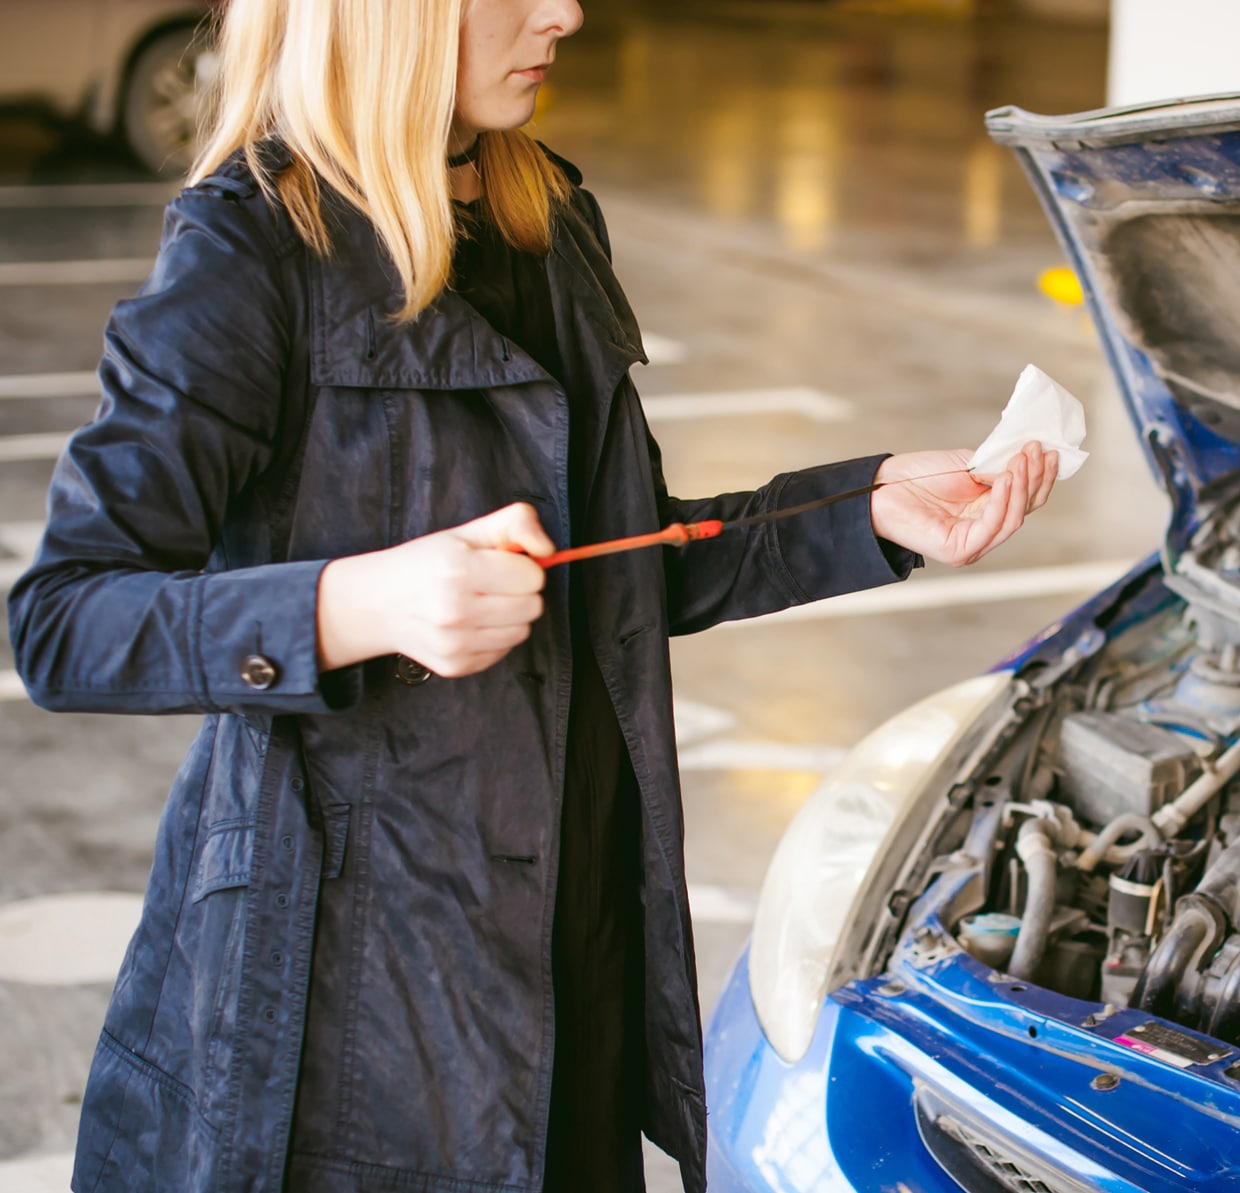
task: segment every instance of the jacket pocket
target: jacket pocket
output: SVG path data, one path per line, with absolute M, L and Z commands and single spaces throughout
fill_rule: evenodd
M 254 823 L 246 819 L 220 822 L 210 828 L 196 867 L 192 899 L 197 904 L 215 891 L 248 886 L 253 851 Z
M 203 948 L 198 980 L 205 983 L 215 982 L 202 1037 L 206 1049 L 201 1053 L 200 1108 L 208 1122 L 218 1127 L 223 1116 L 222 1104 L 235 1043 L 238 1004 L 245 939 L 246 897 L 250 876 L 254 831 L 252 821 L 234 821 L 213 825 L 204 844 L 195 873 L 192 899 L 200 914 Z

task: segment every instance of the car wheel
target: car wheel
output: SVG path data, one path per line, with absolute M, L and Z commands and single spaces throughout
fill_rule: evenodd
M 129 148 L 147 169 L 167 178 L 185 173 L 192 162 L 197 144 L 204 78 L 214 57 L 194 27 L 181 27 L 156 36 L 140 50 L 129 71 L 121 99 L 119 128 Z

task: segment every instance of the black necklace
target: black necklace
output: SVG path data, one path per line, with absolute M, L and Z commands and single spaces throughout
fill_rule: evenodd
M 477 136 L 470 148 L 461 153 L 448 156 L 446 160 L 448 169 L 453 169 L 469 165 L 476 165 L 480 155 L 481 138 Z

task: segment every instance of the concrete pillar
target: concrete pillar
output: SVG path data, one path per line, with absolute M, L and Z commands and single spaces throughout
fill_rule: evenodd
M 1240 91 L 1240 4 L 1235 0 L 1112 0 L 1112 9 L 1108 101 L 1114 105 L 1203 94 Z

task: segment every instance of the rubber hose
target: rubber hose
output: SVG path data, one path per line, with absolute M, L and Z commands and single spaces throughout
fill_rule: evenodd
M 1240 841 L 1232 844 L 1220 854 L 1206 872 L 1194 893 L 1209 896 L 1227 915 L 1232 927 L 1240 921 Z
M 1019 831 L 1016 849 L 1025 866 L 1028 879 L 1025 906 L 1018 937 L 1007 970 L 1012 976 L 1025 980 L 1031 980 L 1045 952 L 1055 905 L 1055 893 L 1057 874 L 1057 861 L 1046 822 L 1039 819 L 1026 820 Z
M 1190 906 L 1177 914 L 1170 930 L 1151 955 L 1134 989 L 1130 1004 L 1164 1017 L 1172 1017 L 1176 994 L 1192 961 L 1215 926 L 1203 908 Z
M 1162 836 L 1155 824 L 1147 817 L 1134 813 L 1123 813 L 1109 822 L 1087 848 L 1082 851 L 1076 866 L 1083 871 L 1092 871 L 1121 837 L 1129 832 L 1139 832 L 1142 836 L 1137 842 L 1121 848 L 1119 852 L 1124 860 L 1138 852 L 1154 848 L 1162 843 Z M 1106 858 L 1115 863 L 1121 863 L 1121 856 Z

